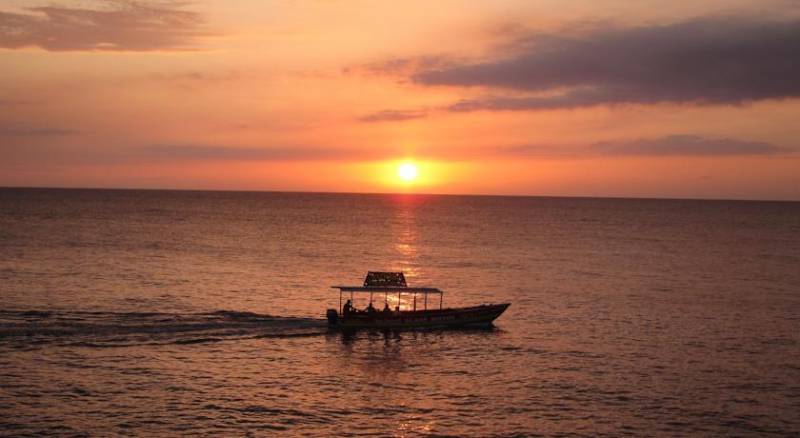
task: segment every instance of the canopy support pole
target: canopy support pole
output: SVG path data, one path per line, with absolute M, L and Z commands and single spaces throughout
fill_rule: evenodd
M 369 304 L 371 305 L 373 302 L 373 294 L 374 293 L 370 292 L 370 297 Z
M 427 310 L 427 298 L 428 294 L 426 293 L 424 296 L 424 310 Z
M 442 292 L 441 294 L 440 292 L 440 310 L 442 310 L 443 296 Z
M 413 311 L 416 311 L 416 292 L 414 292 L 413 297 Z
M 342 307 L 342 292 L 340 289 L 339 300 L 339 315 L 342 315 L 343 310 Z

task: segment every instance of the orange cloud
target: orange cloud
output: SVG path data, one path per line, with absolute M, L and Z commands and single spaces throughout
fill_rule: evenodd
M 32 14 L 23 14 L 0 11 L 0 47 L 13 49 L 37 47 L 50 51 L 132 51 L 183 50 L 196 48 L 198 38 L 209 34 L 202 26 L 202 19 L 198 13 L 182 9 L 182 3 L 172 2 L 143 2 L 128 0 L 112 1 L 112 9 L 93 9 L 52 6 L 27 8 Z

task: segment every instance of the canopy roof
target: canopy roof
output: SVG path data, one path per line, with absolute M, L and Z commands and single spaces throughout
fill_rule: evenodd
M 426 287 L 413 287 L 391 286 L 368 286 L 364 287 L 358 286 L 332 286 L 332 288 L 338 289 L 343 292 L 364 292 L 369 293 L 392 292 L 412 293 L 429 294 L 441 294 L 444 292 L 438 288 Z
M 367 293 L 386 292 L 398 292 L 428 294 L 444 294 L 439 288 L 425 287 L 408 287 L 403 272 L 381 272 L 369 271 L 364 282 L 364 286 L 332 286 L 332 288 L 338 289 L 342 292 L 363 292 Z
M 364 287 L 385 286 L 389 286 L 406 287 L 407 285 L 403 272 L 381 272 L 369 271 L 364 281 Z

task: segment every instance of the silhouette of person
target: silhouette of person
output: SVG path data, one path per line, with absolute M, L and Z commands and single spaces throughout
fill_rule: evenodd
M 353 308 L 351 301 L 352 300 L 347 300 L 344 306 L 343 307 L 343 316 L 346 317 L 352 312 Z

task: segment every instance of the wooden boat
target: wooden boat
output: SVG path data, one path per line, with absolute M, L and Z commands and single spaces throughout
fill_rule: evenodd
M 368 272 L 363 286 L 331 286 L 339 291 L 339 309 L 328 309 L 326 315 L 330 327 L 346 329 L 359 329 L 363 328 L 390 329 L 441 328 L 490 326 L 510 305 L 510 303 L 494 304 L 484 304 L 476 306 L 456 308 L 443 308 L 443 293 L 440 289 L 428 287 L 408 287 L 402 272 Z M 356 293 L 369 294 L 369 305 L 366 311 L 357 310 L 349 306 Z M 400 309 L 403 294 L 412 295 L 412 309 Z M 383 295 L 385 306 L 383 310 L 375 309 L 373 305 L 373 297 Z M 428 308 L 428 295 L 439 295 L 439 307 L 432 309 Z M 388 308 L 389 294 L 397 296 L 397 306 L 393 311 Z M 422 310 L 417 309 L 417 295 L 422 296 Z M 345 293 L 350 293 L 350 300 L 343 305 L 342 300 Z

